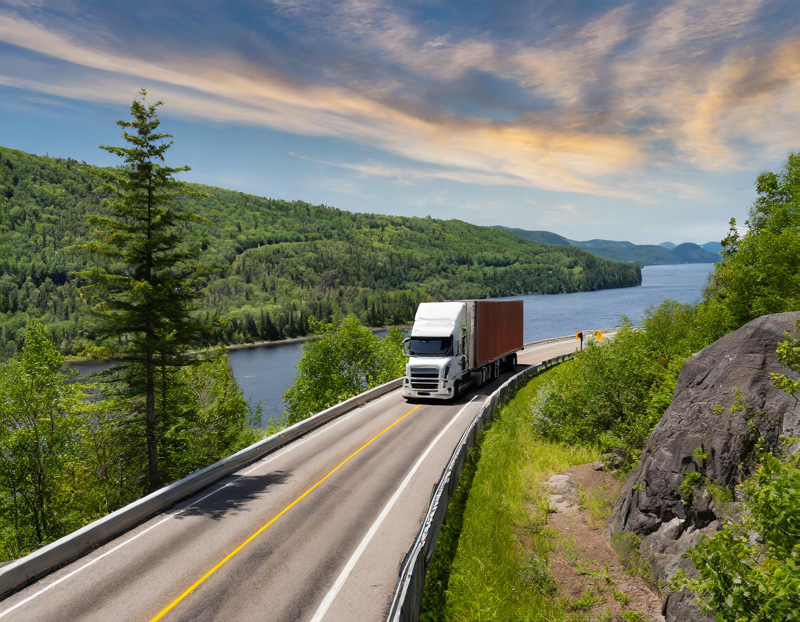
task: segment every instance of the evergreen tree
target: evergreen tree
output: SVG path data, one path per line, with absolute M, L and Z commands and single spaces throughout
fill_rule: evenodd
M 156 110 L 162 103 L 148 104 L 144 101 L 147 92 L 143 89 L 131 106 L 132 121 L 119 120 L 127 147 L 100 146 L 105 150 L 122 158 L 123 164 L 116 169 L 103 171 L 110 198 L 105 201 L 105 214 L 90 216 L 94 239 L 83 246 L 86 250 L 105 259 L 99 267 L 80 273 L 92 283 L 85 288 L 93 310 L 101 320 L 98 336 L 105 339 L 107 354 L 122 362 L 121 375 L 134 420 L 141 425 L 142 417 L 148 468 L 146 488 L 152 491 L 161 485 L 158 451 L 167 416 L 167 387 L 174 371 L 190 363 L 187 353 L 202 333 L 202 325 L 189 313 L 199 293 L 196 285 L 198 249 L 187 241 L 187 222 L 203 220 L 179 208 L 176 198 L 188 191 L 173 175 L 190 168 L 164 166 L 164 154 L 172 144 L 171 135 L 157 131 L 160 125 Z

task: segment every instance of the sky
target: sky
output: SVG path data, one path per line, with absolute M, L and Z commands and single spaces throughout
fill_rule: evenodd
M 192 167 L 183 179 L 270 197 L 320 203 L 352 211 L 439 218 L 554 232 L 575 240 L 599 238 L 648 243 L 721 240 L 734 216 L 741 226 L 756 195 L 754 181 L 760 172 L 779 169 L 800 146 L 800 3 L 795 0 L 637 0 L 629 2 L 578 0 L 439 1 L 307 0 L 178 0 L 162 1 L 0 0 L 0 145 L 105 166 L 119 163 L 97 146 L 123 144 L 116 120 L 128 117 L 131 102 L 144 87 L 149 102 L 160 101 L 162 128 L 175 136 L 166 163 Z

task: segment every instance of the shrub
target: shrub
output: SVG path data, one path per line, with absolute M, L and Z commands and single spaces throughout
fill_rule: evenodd
M 696 307 L 667 301 L 659 307 L 648 311 L 641 327 L 637 330 L 623 320 L 623 325 L 612 341 L 601 345 L 591 343 L 572 363 L 563 365 L 557 369 L 548 383 L 542 387 L 531 405 L 536 429 L 546 438 L 559 441 L 589 443 L 620 456 L 623 469 L 631 469 L 651 432 L 671 402 L 678 374 L 685 358 L 705 344 L 704 325 L 697 325 L 698 312 Z
M 765 622 L 775 620 L 800 620 L 798 597 L 800 591 L 800 453 L 782 461 L 769 452 L 761 455 L 759 469 L 751 479 L 743 485 L 745 496 L 743 511 L 738 519 L 727 519 L 723 529 L 712 537 L 706 537 L 687 553 L 701 576 L 697 579 L 687 579 L 681 570 L 669 583 L 672 590 L 688 589 L 695 592 L 704 612 L 712 611 L 718 621 L 739 621 Z

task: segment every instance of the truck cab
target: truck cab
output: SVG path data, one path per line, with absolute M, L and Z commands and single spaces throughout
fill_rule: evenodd
M 403 387 L 403 394 L 408 399 L 420 397 L 438 399 L 454 399 L 461 390 L 472 384 L 479 386 L 499 376 L 501 369 L 516 369 L 517 352 L 523 348 L 523 300 L 494 300 L 487 299 L 444 302 L 420 303 L 410 335 L 403 344 L 409 357 Z
M 470 367 L 468 340 L 469 328 L 468 305 L 464 302 L 442 302 L 440 303 L 421 303 L 418 308 L 410 337 L 404 341 L 406 352 L 409 356 L 403 388 L 403 395 L 408 398 L 419 397 L 452 398 L 457 396 L 463 375 Z

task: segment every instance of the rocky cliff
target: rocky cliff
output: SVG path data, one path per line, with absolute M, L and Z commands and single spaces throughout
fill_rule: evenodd
M 694 573 L 690 560 L 681 558 L 703 533 L 710 534 L 718 529 L 727 490 L 735 495 L 736 488 L 749 474 L 755 459 L 754 450 L 758 438 L 763 438 L 769 450 L 776 447 L 781 436 L 800 437 L 800 401 L 772 386 L 770 372 L 787 373 L 788 369 L 779 364 L 775 351 L 787 331 L 796 339 L 800 334 L 797 324 L 800 313 L 794 312 L 760 317 L 701 351 L 686 361 L 679 376 L 673 400 L 648 440 L 637 467 L 628 477 L 609 521 L 607 532 L 609 536 L 633 533 L 641 538 L 640 552 L 650 564 L 655 580 L 663 585 L 680 568 Z M 664 614 L 668 622 L 704 620 L 691 594 L 665 592 Z

